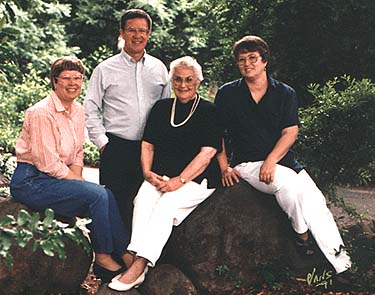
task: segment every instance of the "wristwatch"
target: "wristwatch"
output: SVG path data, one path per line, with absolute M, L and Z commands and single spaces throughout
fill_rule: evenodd
M 186 179 L 184 178 L 180 175 L 179 178 L 180 182 L 184 184 L 186 183 Z

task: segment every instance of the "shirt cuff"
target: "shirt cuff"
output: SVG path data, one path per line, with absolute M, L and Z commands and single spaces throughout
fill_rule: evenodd
M 104 134 L 100 136 L 99 136 L 96 141 L 95 143 L 100 150 L 103 146 L 104 146 L 109 142 L 109 138 Z
M 54 173 L 54 175 L 50 175 L 54 177 L 55 177 L 59 179 L 63 179 L 67 176 L 69 172 L 69 168 L 65 165 L 63 165 L 59 170 Z
M 77 166 L 79 166 L 83 168 L 84 165 L 83 164 L 81 160 L 80 162 L 76 162 L 72 163 L 72 165 Z

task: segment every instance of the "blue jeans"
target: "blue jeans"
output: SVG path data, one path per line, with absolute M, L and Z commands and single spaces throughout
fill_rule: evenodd
M 47 208 L 52 208 L 57 215 L 68 217 L 88 217 L 92 219 L 91 223 L 87 225 L 93 249 L 96 253 L 105 254 L 116 254 L 120 256 L 125 253 L 129 240 L 129 235 L 125 228 L 122 220 L 115 200 L 111 191 L 97 184 L 86 181 L 57 179 L 39 171 L 34 165 L 23 163 L 18 163 L 10 184 L 10 190 L 12 195 L 15 200 L 26 205 L 30 209 L 38 211 L 43 211 Z

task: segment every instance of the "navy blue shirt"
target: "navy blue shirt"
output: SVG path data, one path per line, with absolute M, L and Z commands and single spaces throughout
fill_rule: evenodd
M 231 145 L 228 149 L 232 154 L 231 165 L 234 166 L 240 163 L 245 162 L 264 161 L 280 138 L 283 129 L 292 126 L 299 125 L 298 112 L 298 104 L 295 91 L 287 85 L 278 81 L 268 77 L 268 87 L 266 92 L 262 99 L 256 104 L 245 81 L 241 79 L 224 84 L 219 90 L 215 99 L 215 103 L 218 107 L 221 114 L 223 124 L 226 130 L 226 146 Z M 295 160 L 293 152 L 289 150 L 285 156 L 278 163 L 299 172 L 303 167 Z
M 201 150 L 201 147 L 212 147 L 221 153 L 223 132 L 218 121 L 218 109 L 214 104 L 208 101 L 201 99 L 196 110 L 190 119 L 183 125 L 179 127 L 172 127 L 170 123 L 170 117 L 173 99 L 164 99 L 156 102 L 152 109 L 145 128 L 143 138 L 146 141 L 154 145 L 154 155 L 152 167 L 152 171 L 160 175 L 165 175 L 172 178 L 179 175 Z M 216 157 L 213 157 L 210 163 L 203 173 L 193 180 L 199 184 L 205 177 L 208 181 L 208 187 L 221 187 L 221 172 Z M 193 101 L 183 104 L 177 100 L 174 124 L 177 124 L 183 121 L 188 115 L 191 109 Z

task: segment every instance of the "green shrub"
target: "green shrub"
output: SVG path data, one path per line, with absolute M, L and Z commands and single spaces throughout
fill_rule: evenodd
M 331 186 L 348 184 L 353 185 L 374 184 L 375 167 L 375 84 L 366 79 L 360 80 L 352 79 L 349 75 L 329 81 L 323 86 L 315 84 L 309 86 L 309 91 L 314 97 L 314 102 L 312 106 L 301 111 L 300 115 L 302 124 L 297 151 L 300 156 L 321 187 L 325 189 Z
M 44 255 L 53 256 L 57 255 L 61 260 L 66 258 L 64 238 L 68 238 L 84 248 L 88 254 L 91 252 L 91 247 L 87 239 L 81 234 L 81 230 L 87 230 L 82 226 L 92 222 L 87 218 L 77 220 L 73 227 L 69 227 L 69 225 L 58 221 L 54 218 L 54 213 L 52 209 L 46 209 L 44 219 L 40 221 L 40 214 L 36 212 L 30 214 L 27 210 L 19 210 L 18 217 L 10 215 L 0 218 L 0 257 L 5 258 L 5 262 L 8 267 L 13 265 L 12 247 L 17 246 L 23 248 L 30 243 L 34 252 L 39 248 L 43 249 Z
M 10 180 L 13 174 L 17 164 L 16 162 L 16 158 L 11 155 L 13 154 L 7 153 L 4 154 L 0 153 L 0 173 L 4 176 L 9 180 Z
M 18 137 L 21 131 L 24 117 L 24 110 L 36 103 L 38 101 L 46 97 L 49 91 L 48 79 L 42 79 L 35 70 L 30 72 L 31 73 L 25 75 L 20 83 L 12 84 L 5 83 L 0 85 L 0 90 L 2 94 L 2 98 L 0 104 L 0 147 L 2 147 L 4 152 L 14 152 L 15 144 Z
M 99 166 L 100 158 L 99 152 L 97 147 L 91 142 L 90 141 L 86 141 L 84 144 L 84 164 L 90 166 L 94 167 L 98 167 Z

